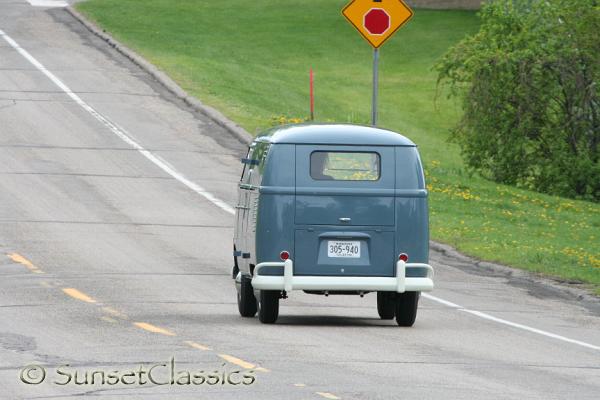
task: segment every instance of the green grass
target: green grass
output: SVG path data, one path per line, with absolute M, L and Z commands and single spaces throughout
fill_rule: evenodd
M 254 134 L 276 122 L 307 118 L 308 112 L 308 74 L 311 67 L 315 70 L 316 116 L 319 121 L 368 123 L 370 114 L 372 50 L 339 13 L 347 0 L 230 0 L 226 1 L 118 0 L 91 0 L 77 5 L 78 9 L 174 78 L 185 90 L 217 108 Z M 426 168 L 430 193 L 432 238 L 452 245 L 469 255 L 553 276 L 564 280 L 585 283 L 600 295 L 600 205 L 543 195 L 490 182 L 466 172 L 457 147 L 448 142 L 449 130 L 460 118 L 460 105 L 444 96 L 436 97 L 436 76 L 431 67 L 449 46 L 479 28 L 476 13 L 465 11 L 433 11 L 417 10 L 413 19 L 381 48 L 380 125 L 403 133 L 419 145 Z

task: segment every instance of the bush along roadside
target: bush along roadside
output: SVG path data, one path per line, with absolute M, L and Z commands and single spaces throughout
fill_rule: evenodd
M 600 202 L 600 39 L 600 2 L 593 0 L 534 0 L 530 1 L 496 0 L 485 5 L 481 12 L 482 25 L 478 33 L 465 39 L 451 49 L 437 65 L 440 82 L 449 82 L 453 94 L 462 98 L 465 112 L 459 124 L 454 130 L 454 139 L 460 144 L 464 159 L 469 166 L 495 181 L 551 194 Z

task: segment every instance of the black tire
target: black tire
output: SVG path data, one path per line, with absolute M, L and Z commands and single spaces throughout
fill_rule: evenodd
M 396 303 L 396 321 L 399 326 L 408 327 L 412 327 L 416 319 L 417 314 L 418 302 L 420 296 L 420 292 L 406 292 L 404 293 L 398 293 Z
M 238 309 L 241 316 L 247 318 L 256 316 L 257 311 L 257 304 L 256 299 L 254 295 L 250 277 L 242 274 L 240 289 L 237 294 Z
M 273 323 L 278 319 L 280 291 L 275 291 L 261 290 L 260 293 L 259 308 L 258 312 L 259 320 L 263 323 Z
M 377 310 L 379 315 L 381 319 L 386 320 L 390 320 L 394 318 L 396 309 L 396 293 L 392 292 L 377 292 Z

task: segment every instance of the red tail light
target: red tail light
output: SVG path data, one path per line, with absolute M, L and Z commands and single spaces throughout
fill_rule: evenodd
M 290 255 L 288 251 L 282 251 L 280 254 L 280 256 L 281 260 L 285 261 L 289 259 L 290 257 Z
M 408 255 L 405 253 L 401 253 L 399 256 L 399 260 L 403 260 L 401 261 L 407 262 L 408 260 Z

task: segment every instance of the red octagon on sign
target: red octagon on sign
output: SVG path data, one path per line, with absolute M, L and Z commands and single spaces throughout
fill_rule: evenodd
M 372 8 L 365 14 L 364 19 L 364 27 L 370 34 L 375 35 L 382 35 L 389 29 L 390 25 L 390 17 L 384 9 L 378 8 Z

